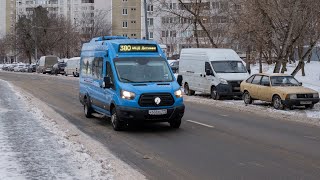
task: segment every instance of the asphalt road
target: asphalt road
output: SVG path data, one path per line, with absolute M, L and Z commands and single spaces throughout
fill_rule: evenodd
M 186 111 L 181 128 L 177 130 L 171 129 L 167 123 L 157 124 L 148 124 L 134 128 L 128 131 L 120 132 L 114 132 L 108 119 L 96 118 L 86 119 L 83 113 L 83 108 L 78 99 L 78 93 L 79 87 L 78 82 L 69 78 L 58 78 L 54 76 L 31 74 L 0 72 L 0 79 L 11 82 L 44 101 L 58 113 L 77 126 L 80 130 L 102 143 L 123 160 L 139 170 L 151 179 L 254 179 L 287 179 L 292 180 L 299 179 L 320 179 L 320 128 L 298 123 L 273 119 L 251 113 L 237 112 L 227 109 L 215 108 L 186 102 Z

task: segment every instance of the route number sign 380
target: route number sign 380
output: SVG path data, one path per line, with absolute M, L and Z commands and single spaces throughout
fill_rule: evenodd
M 131 44 L 129 45 L 120 45 L 119 48 L 119 52 L 157 52 L 157 46 L 154 44 Z

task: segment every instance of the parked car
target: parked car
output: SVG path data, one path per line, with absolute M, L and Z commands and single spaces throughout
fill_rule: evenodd
M 179 84 L 184 87 L 184 91 L 186 95 L 194 95 L 196 91 L 200 92 L 204 94 L 210 94 L 213 99 L 217 100 L 221 98 L 221 96 L 231 96 L 229 97 L 238 96 L 242 97 L 242 93 L 240 91 L 240 83 L 244 80 L 250 76 L 247 70 L 244 65 L 244 63 L 239 56 L 234 50 L 230 49 L 204 48 L 191 48 L 189 49 L 182 49 L 179 61 L 179 71 L 178 80 Z
M 173 73 L 178 73 L 179 67 L 179 61 L 177 60 L 170 63 L 171 70 L 172 68 Z
M 23 72 L 24 68 L 25 68 L 25 64 L 18 64 L 18 65 L 14 67 L 13 71 L 16 72 Z
M 80 61 L 80 57 L 75 57 L 70 59 L 66 62 L 65 73 L 66 77 L 67 76 L 72 74 L 74 77 L 79 77 Z
M 319 102 L 319 93 L 316 91 L 302 86 L 302 83 L 298 82 L 293 76 L 284 74 L 254 74 L 249 78 L 241 83 L 241 92 L 243 92 L 243 99 L 245 104 L 251 104 L 255 100 L 260 100 L 268 102 L 272 102 L 273 106 L 275 109 L 293 108 L 293 106 L 304 106 L 307 108 L 313 108 L 315 104 Z
M 14 68 L 19 65 L 15 64 L 11 64 L 8 69 L 10 71 L 14 71 Z
M 36 64 L 32 64 L 28 67 L 27 72 L 36 72 Z
M 66 63 L 64 62 L 59 62 L 54 65 L 53 66 L 52 70 L 52 74 L 56 74 L 54 75 L 61 74 L 65 74 L 65 71 L 64 70 L 66 66 Z
M 48 73 L 52 73 L 53 65 L 57 63 L 59 59 L 57 56 L 53 56 L 51 55 L 49 56 L 42 56 L 39 60 L 37 64 L 37 72 L 40 73 L 44 73 L 42 74 Z
M 2 66 L 2 70 L 7 71 L 9 70 L 10 64 L 5 64 Z

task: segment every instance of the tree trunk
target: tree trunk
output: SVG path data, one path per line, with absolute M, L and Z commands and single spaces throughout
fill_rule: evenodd
M 312 52 L 310 52 L 308 56 L 307 64 L 308 63 L 312 62 L 311 61 L 312 56 Z
M 301 69 L 302 71 L 302 76 L 305 76 L 305 67 L 304 69 L 305 65 L 304 61 L 302 61 Z
M 279 58 L 276 62 L 275 67 L 273 73 L 279 73 L 281 69 L 281 65 L 283 60 L 281 59 L 283 58 Z
M 198 32 L 197 23 L 198 22 L 194 21 L 194 33 L 195 35 L 197 48 L 200 48 L 199 39 Z
M 259 61 L 259 73 L 262 73 L 262 50 L 260 50 Z
M 287 62 L 285 61 L 284 61 L 283 60 L 282 65 L 281 73 L 285 73 L 287 71 L 286 64 L 287 66 Z
M 295 76 L 299 71 L 302 67 L 304 63 L 303 61 L 299 60 L 299 62 L 297 66 L 291 74 L 293 76 Z
M 246 68 L 248 71 L 250 75 L 251 73 L 250 61 L 251 59 L 250 55 L 251 51 L 250 46 L 247 47 L 246 58 Z

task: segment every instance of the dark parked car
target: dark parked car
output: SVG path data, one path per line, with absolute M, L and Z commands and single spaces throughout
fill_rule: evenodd
M 53 65 L 52 74 L 56 74 L 54 75 L 61 74 L 65 74 L 65 71 L 64 70 L 66 66 L 66 63 L 64 62 L 59 62 Z
M 27 72 L 36 72 L 36 64 L 31 64 L 28 68 Z
M 173 61 L 175 62 L 171 62 L 170 65 L 171 68 L 174 73 L 178 73 L 179 67 L 179 61 Z

